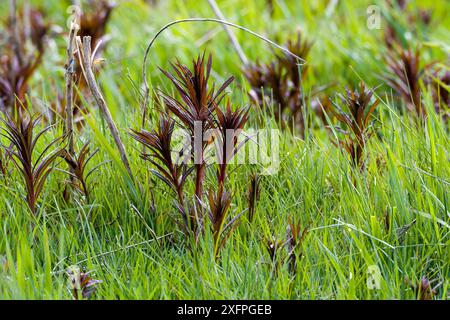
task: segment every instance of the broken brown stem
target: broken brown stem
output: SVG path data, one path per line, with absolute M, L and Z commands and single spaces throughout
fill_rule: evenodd
M 82 43 L 83 51 L 83 63 L 84 75 L 89 88 L 96 102 L 102 113 L 104 118 L 107 123 L 116 145 L 119 151 L 121 159 L 131 179 L 135 180 L 134 179 L 125 150 L 124 146 L 120 137 L 119 132 L 115 124 L 111 114 L 104 98 L 99 88 L 94 75 L 92 68 L 92 62 L 91 39 L 90 35 L 83 37 L 83 45 Z

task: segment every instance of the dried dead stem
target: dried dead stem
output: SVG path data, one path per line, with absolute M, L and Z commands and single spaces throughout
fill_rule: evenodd
M 121 160 L 127 171 L 130 177 L 130 178 L 134 179 L 133 176 L 126 153 L 125 148 L 119 134 L 119 132 L 104 98 L 100 89 L 96 81 L 92 68 L 92 63 L 91 36 L 85 36 L 81 45 L 80 52 L 82 59 L 82 67 L 84 76 L 87 83 L 90 91 L 94 98 L 105 120 L 114 139 L 116 145 L 120 154 Z

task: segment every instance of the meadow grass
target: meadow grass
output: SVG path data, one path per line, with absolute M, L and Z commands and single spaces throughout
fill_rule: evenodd
M 135 0 L 119 2 L 107 27 L 112 37 L 104 55 L 106 59 L 98 79 L 127 151 L 136 182 L 130 180 L 99 111 L 91 103 L 85 129 L 76 133 L 76 150 L 80 149 L 87 140 L 98 150 L 89 167 L 107 161 L 91 177 L 90 203 L 77 196 L 67 203 L 62 199 L 67 177 L 62 171 L 53 171 L 44 189 L 37 215 L 33 216 L 22 198 L 26 194 L 17 170 L 6 176 L 0 176 L 0 299 L 71 299 L 66 271 L 69 266 L 78 265 L 101 281 L 93 299 L 415 299 L 416 295 L 404 278 L 417 282 L 425 277 L 436 282 L 436 299 L 448 299 L 450 286 L 450 166 L 448 122 L 434 112 L 430 98 L 425 105 L 428 116 L 423 122 L 406 111 L 387 88 L 377 89 L 376 94 L 380 100 L 374 123 L 376 133 L 366 147 L 366 169 L 362 171 L 352 166 L 348 156 L 332 143 L 333 134 L 313 115 L 304 139 L 286 129 L 279 136 L 280 167 L 276 174 L 261 177 L 261 193 L 252 223 L 244 213 L 217 260 L 214 256 L 213 235 L 208 229 L 196 245 L 182 234 L 174 219 L 178 218 L 169 189 L 151 174 L 149 165 L 139 157 L 141 147 L 126 133 L 140 127 L 141 113 L 137 91 L 141 84 L 140 74 L 146 44 L 159 28 L 175 19 L 215 16 L 205 1 L 163 1 L 155 8 Z M 272 18 L 262 1 L 230 0 L 219 4 L 227 19 L 282 43 L 295 33 L 297 25 L 314 43 L 308 63 L 313 70 L 303 84 L 310 92 L 314 85 L 335 84 L 330 92 L 343 92 L 344 86 L 355 86 L 361 79 L 373 87 L 382 82 L 378 76 L 385 68 L 381 39 L 383 30 L 369 30 L 366 25 L 366 9 L 371 1 L 344 2 L 327 14 L 327 1 L 279 1 Z M 242 65 L 221 26 L 213 23 L 192 22 L 174 27 L 163 33 L 150 52 L 148 73 L 151 86 L 171 92 L 172 88 L 156 66 L 167 68 L 176 58 L 187 64 L 204 50 L 214 55 L 212 76 L 217 84 L 234 74 L 237 79 L 228 92 L 235 105 L 249 105 L 248 86 L 241 72 Z M 54 85 L 64 89 L 65 42 L 63 36 L 50 40 L 45 61 L 33 79 L 30 95 L 37 110 L 54 99 Z M 420 33 L 425 61 L 444 60 L 449 53 L 450 33 L 449 4 L 444 1 L 413 1 L 415 6 L 433 8 L 437 25 Z M 290 274 L 284 260 L 278 269 L 267 252 L 267 238 L 284 238 L 291 218 L 310 228 L 304 242 L 296 276 Z M 258 165 L 245 164 L 233 167 L 227 183 L 234 195 L 231 208 L 234 215 L 247 209 L 246 194 L 252 174 L 263 169 Z M 249 59 L 271 61 L 275 48 L 236 29 L 235 33 Z M 54 22 L 65 26 L 67 5 L 60 1 L 47 1 L 42 5 Z M 278 128 L 276 122 L 267 114 L 252 107 L 248 127 Z M 371 290 L 367 284 L 369 266 L 377 266 L 381 273 L 379 289 Z M 45 136 L 38 149 L 62 133 L 62 125 L 57 125 Z M 402 239 L 398 239 L 396 230 L 417 220 Z M 213 168 L 208 170 L 207 186 L 215 185 Z M 156 121 L 158 112 L 150 107 L 150 118 Z M 391 226 L 385 227 L 386 216 Z M 425 97 L 431 93 L 424 87 Z

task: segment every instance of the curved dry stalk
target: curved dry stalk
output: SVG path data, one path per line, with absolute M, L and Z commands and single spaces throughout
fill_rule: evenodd
M 10 150 L 3 146 L 21 175 L 25 184 L 26 196 L 26 201 L 33 215 L 37 213 L 37 203 L 47 179 L 53 168 L 53 164 L 58 157 L 62 154 L 64 148 L 56 148 L 54 151 L 48 152 L 54 145 L 65 139 L 65 135 L 51 141 L 40 154 L 38 154 L 36 160 L 33 160 L 36 150 L 37 141 L 52 127 L 50 126 L 45 128 L 37 133 L 35 133 L 36 126 L 42 117 L 32 117 L 30 119 L 18 117 L 16 121 L 8 117 L 1 120 L 5 127 L 1 129 L 0 135 L 7 139 L 11 143 L 12 147 Z
M 302 65 L 306 63 L 306 61 L 288 49 L 261 35 L 247 28 L 224 20 L 212 18 L 187 18 L 173 21 L 167 24 L 158 31 L 151 40 L 148 45 L 145 52 L 143 64 L 142 69 L 142 75 L 144 86 L 144 99 L 141 107 L 143 114 L 143 118 L 142 122 L 144 126 L 146 120 L 147 108 L 150 91 L 149 85 L 148 85 L 146 69 L 148 57 L 151 48 L 156 40 L 162 32 L 174 25 L 182 23 L 193 22 L 213 22 L 229 26 L 246 32 L 260 39 L 281 50 L 287 54 L 297 59 L 298 65 Z
M 66 123 L 65 132 L 68 136 L 68 151 L 71 156 L 74 156 L 75 152 L 74 148 L 73 129 L 74 122 L 73 121 L 73 90 L 75 71 L 75 60 L 74 56 L 75 44 L 75 39 L 79 28 L 76 23 L 72 22 L 69 37 L 67 49 L 67 53 L 66 74 L 65 73 L 66 81 Z

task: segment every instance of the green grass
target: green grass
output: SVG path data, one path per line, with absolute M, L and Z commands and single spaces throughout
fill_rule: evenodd
M 415 299 L 415 294 L 405 283 L 405 276 L 416 282 L 424 276 L 439 283 L 436 299 L 449 298 L 450 252 L 450 137 L 448 125 L 427 106 L 430 115 L 425 123 L 418 124 L 413 115 L 404 112 L 385 87 L 376 91 L 382 101 L 378 109 L 375 125 L 377 132 L 367 147 L 367 171 L 362 173 L 352 167 L 347 156 L 332 144 L 329 132 L 316 119 L 305 140 L 285 131 L 280 137 L 280 168 L 277 174 L 263 177 L 261 197 L 252 224 L 244 216 L 223 249 L 219 260 L 214 261 L 212 233 L 206 232 L 192 251 L 172 218 L 177 218 L 168 188 L 150 174 L 148 165 L 139 158 L 139 146 L 126 133 L 131 128 L 138 128 L 141 120 L 138 100 L 129 77 L 138 87 L 145 46 L 156 31 L 169 21 L 190 17 L 214 17 L 206 1 L 162 1 L 157 8 L 149 8 L 138 1 L 124 1 L 115 11 L 108 30 L 113 37 L 105 54 L 106 62 L 99 78 L 106 99 L 123 138 L 137 181 L 136 186 L 128 181 L 108 130 L 98 111 L 94 109 L 85 130 L 77 134 L 77 151 L 87 139 L 100 149 L 90 166 L 109 160 L 92 178 L 91 204 L 80 201 L 63 202 L 64 174 L 54 170 L 45 188 L 38 216 L 32 217 L 22 198 L 24 191 L 18 172 L 0 179 L 0 299 L 71 299 L 65 271 L 70 265 L 78 265 L 102 281 L 92 298 L 101 299 Z M 283 43 L 299 25 L 315 43 L 308 62 L 314 70 L 305 82 L 306 89 L 329 83 L 337 84 L 329 92 L 342 92 L 346 85 L 354 85 L 361 79 L 373 87 L 381 82 L 377 76 L 384 68 L 383 59 L 382 30 L 368 30 L 366 26 L 366 9 L 371 1 L 343 2 L 326 18 L 326 1 L 280 1 L 272 19 L 264 8 L 264 1 L 229 0 L 220 5 L 227 19 Z M 220 25 L 195 22 L 171 28 L 161 36 L 150 53 L 148 71 L 153 87 L 171 88 L 155 66 L 166 67 L 177 58 L 186 63 L 205 49 L 214 55 L 212 78 L 221 83 L 229 74 L 238 77 L 230 96 L 235 104 L 248 104 L 247 85 L 240 72 L 241 64 Z M 297 276 L 293 277 L 284 266 L 276 273 L 267 253 L 266 239 L 273 236 L 283 238 L 290 217 L 309 227 Z M 413 6 L 433 8 L 437 25 L 420 32 L 420 37 L 413 41 L 424 43 L 425 61 L 444 60 L 449 53 L 450 33 L 449 4 L 444 1 L 413 1 Z M 44 64 L 33 79 L 31 97 L 45 102 L 54 99 L 53 81 L 63 91 L 64 38 L 51 40 Z M 232 209 L 235 214 L 247 208 L 246 193 L 252 172 L 262 169 L 255 165 L 240 165 L 230 175 L 228 187 L 234 194 Z M 268 45 L 240 31 L 234 31 L 249 59 L 271 60 L 272 52 Z M 45 7 L 54 23 L 65 24 L 67 5 L 61 1 L 45 1 Z M 379 290 L 369 290 L 366 283 L 368 267 L 377 265 L 382 275 Z M 277 127 L 269 117 L 252 109 L 249 128 L 263 122 L 268 128 Z M 415 220 L 416 224 L 407 233 L 403 242 L 398 242 L 395 230 Z M 62 128 L 56 127 L 43 139 L 48 141 L 62 133 Z M 392 219 L 390 231 L 384 229 L 384 216 L 388 213 Z M 206 185 L 214 186 L 212 168 Z M 153 193 L 155 209 L 151 208 Z

